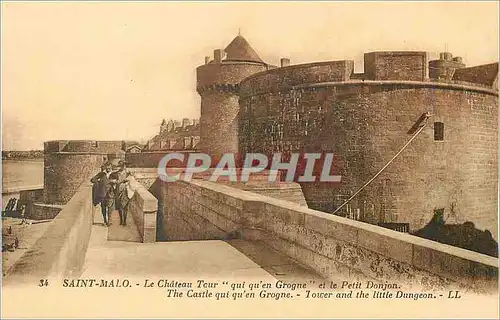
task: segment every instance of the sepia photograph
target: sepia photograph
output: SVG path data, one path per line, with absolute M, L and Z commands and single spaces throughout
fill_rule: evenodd
M 499 193 L 499 25 L 499 1 L 1 1 L 2 216 L 2 318 L 75 319 L 205 318 L 442 319 L 499 319 L 498 269 Z

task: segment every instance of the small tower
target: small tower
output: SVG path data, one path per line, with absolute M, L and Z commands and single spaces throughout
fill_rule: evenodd
M 434 79 L 447 80 L 451 80 L 456 69 L 464 68 L 465 64 L 462 61 L 462 57 L 453 57 L 451 53 L 447 52 L 442 52 L 439 59 L 435 60 L 429 61 L 429 78 Z
M 224 50 L 218 49 L 214 50 L 214 59 L 197 68 L 197 91 L 201 97 L 200 139 L 201 151 L 208 154 L 217 159 L 225 153 L 238 153 L 238 139 L 239 83 L 248 76 L 268 69 L 268 65 L 261 59 L 245 38 L 238 34 Z

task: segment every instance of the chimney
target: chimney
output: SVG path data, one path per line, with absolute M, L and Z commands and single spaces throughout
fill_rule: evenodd
M 170 118 L 167 124 L 167 131 L 169 132 L 175 129 L 175 124 L 173 120 L 171 119 Z
M 281 58 L 280 63 L 281 61 L 281 67 L 285 67 L 290 65 L 290 59 L 288 58 Z
M 208 56 L 206 56 L 205 59 L 205 65 L 209 64 L 211 58 Z
M 218 49 L 214 50 L 214 59 L 215 63 L 221 63 L 222 59 L 222 51 L 221 49 Z

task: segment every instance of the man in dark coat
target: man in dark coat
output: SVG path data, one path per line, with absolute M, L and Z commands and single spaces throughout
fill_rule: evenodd
M 91 179 L 91 181 L 94 185 L 93 190 L 94 199 L 93 200 L 94 203 L 100 203 L 105 226 L 109 226 L 109 214 L 113 207 L 114 203 L 114 190 L 113 181 L 111 176 L 113 167 L 111 163 L 107 162 L 103 167 L 105 168 Z
M 94 206 L 96 206 L 101 203 L 102 199 L 103 201 L 104 196 L 102 193 L 101 187 L 100 183 L 96 182 L 92 182 L 93 183 L 92 190 L 92 201 Z M 103 164 L 101 167 L 101 172 L 103 172 L 105 171 L 105 167 Z M 93 179 L 96 181 L 99 179 L 96 179 L 97 175 Z

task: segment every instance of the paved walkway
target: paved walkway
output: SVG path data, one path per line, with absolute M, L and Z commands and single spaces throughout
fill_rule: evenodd
M 221 241 L 217 240 L 203 241 L 186 241 L 160 242 L 149 244 L 141 243 L 139 233 L 132 217 L 128 217 L 126 227 L 119 225 L 119 217 L 117 211 L 112 212 L 109 227 L 105 227 L 98 207 L 94 214 L 94 223 L 85 262 L 83 273 L 81 277 L 132 276 L 139 278 L 162 276 L 188 277 L 241 278 L 255 277 L 261 280 L 269 280 L 274 281 L 278 279 L 293 281 L 320 279 L 316 274 L 301 266 L 295 261 L 261 243 L 241 240 Z
M 111 212 L 109 219 L 110 224 L 108 228 L 107 240 L 114 241 L 141 242 L 142 240 L 139 231 L 132 215 L 129 213 L 127 217 L 127 226 L 121 226 L 120 223 L 119 214 L 117 210 Z M 96 207 L 99 209 L 94 212 L 94 225 L 104 226 L 103 219 L 100 207 L 98 206 Z
M 258 265 L 226 242 L 217 240 L 211 241 L 161 242 L 149 244 L 126 241 L 110 241 L 108 233 L 113 235 L 113 226 L 109 229 L 99 224 L 94 224 L 86 257 L 82 278 L 91 277 L 121 276 L 142 278 L 149 277 L 236 277 L 254 277 L 273 280 L 272 276 Z

